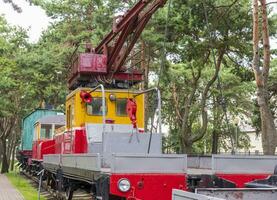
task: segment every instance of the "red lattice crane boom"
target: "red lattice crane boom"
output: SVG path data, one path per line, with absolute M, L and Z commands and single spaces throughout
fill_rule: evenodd
M 143 80 L 142 73 L 132 68 L 127 69 L 124 65 L 127 58 L 141 34 L 143 30 L 153 14 L 161 7 L 165 4 L 166 0 L 140 0 L 137 4 L 123 15 L 118 17 L 114 21 L 112 31 L 102 40 L 98 46 L 94 49 L 89 45 L 86 46 L 86 53 L 74 54 L 71 64 L 71 70 L 68 83 L 71 90 L 79 86 L 85 86 L 96 85 L 100 83 L 108 87 L 120 88 L 130 84 L 131 80 L 133 85 Z

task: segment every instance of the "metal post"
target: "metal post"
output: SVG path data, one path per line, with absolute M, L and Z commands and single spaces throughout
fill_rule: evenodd
M 104 144 L 103 146 L 104 136 L 106 124 L 106 103 L 105 98 L 106 100 L 105 94 L 105 90 L 103 85 L 101 84 L 92 89 L 89 93 L 90 93 L 94 92 L 97 88 L 101 88 L 102 98 L 102 117 L 103 123 L 102 138 L 102 152 L 104 152 Z
M 161 116 L 161 97 L 160 90 L 156 87 L 157 88 L 152 88 L 141 92 L 133 96 L 136 97 L 142 94 L 148 93 L 154 91 L 156 91 L 157 92 L 158 106 L 157 105 L 158 113 L 158 119 L 157 123 L 158 129 L 159 134 L 162 134 Z M 148 147 L 147 153 L 148 153 L 149 155 L 151 146 L 152 138 L 152 134 L 153 134 L 151 130 L 150 135 Z
M 103 133 L 105 132 L 106 120 L 106 109 L 105 94 L 105 90 L 103 85 L 101 84 L 97 86 L 91 89 L 92 90 L 88 93 L 91 93 L 95 91 L 96 89 L 101 88 L 102 96 L 102 112 L 103 128 Z
M 241 118 L 237 117 L 234 119 L 235 131 L 235 153 L 239 152 L 238 151 L 238 131 L 240 119 Z
M 40 200 L 41 187 L 42 183 L 42 178 L 44 174 L 45 169 L 44 171 L 44 169 L 42 170 L 37 174 L 40 176 L 39 182 L 38 195 L 38 200 Z
M 236 133 L 235 138 L 236 142 L 235 140 L 235 151 L 237 154 L 238 150 L 238 124 L 236 124 L 236 129 L 235 133 Z
M 157 92 L 158 106 L 157 105 L 158 113 L 158 119 L 159 127 L 158 129 L 160 134 L 162 133 L 161 118 L 161 95 L 160 90 L 156 87 L 154 88 L 152 88 L 141 92 L 136 94 L 136 95 L 133 96 L 136 97 L 142 94 L 148 93 L 154 91 L 156 91 Z
M 161 94 L 159 89 L 157 87 L 156 90 L 157 88 L 158 100 L 158 117 L 159 129 L 159 133 L 162 134 L 162 130 L 161 115 Z

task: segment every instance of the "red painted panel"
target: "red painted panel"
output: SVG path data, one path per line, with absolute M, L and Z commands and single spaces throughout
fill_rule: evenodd
M 264 179 L 271 175 L 269 174 L 216 174 L 217 177 L 230 181 L 234 183 L 235 183 L 237 188 L 244 188 L 246 183 L 256 180 L 260 179 Z
M 81 73 L 107 73 L 107 56 L 102 54 L 86 53 L 81 53 L 79 57 L 79 62 L 78 71 Z
M 40 160 L 43 159 L 43 155 L 50 154 L 54 154 L 55 152 L 55 147 L 54 149 L 55 141 L 53 140 L 38 140 L 33 142 L 32 153 L 32 159 Z
M 79 153 L 87 153 L 88 149 L 88 144 L 87 139 L 86 132 L 84 128 L 82 128 L 80 129 L 74 130 L 72 133 L 68 131 L 62 134 L 55 136 L 55 154 L 60 154 L 60 153 L 64 154 Z
M 77 130 L 75 131 L 73 147 L 73 153 L 87 153 L 88 149 L 88 144 L 87 142 L 86 131 L 83 129 L 79 130 Z
M 43 159 L 43 156 L 49 154 L 54 154 L 55 152 L 55 141 L 53 140 L 46 140 L 42 141 L 39 145 L 38 150 L 38 159 Z
M 59 134 L 61 135 L 56 135 L 54 139 L 55 141 L 55 154 L 61 154 L 63 151 L 63 146 L 62 148 L 63 142 L 64 134 Z
M 110 178 L 110 193 L 114 195 L 127 198 L 129 200 L 170 200 L 172 195 L 172 189 L 181 189 L 186 190 L 186 174 L 112 174 Z M 131 188 L 129 192 L 124 193 L 118 190 L 118 181 L 122 178 L 127 178 L 131 184 Z
M 32 150 L 22 150 L 18 152 L 18 153 L 27 157 L 31 157 L 32 155 Z
M 143 79 L 143 75 L 138 73 L 137 74 L 135 73 L 128 73 L 122 72 L 119 72 L 115 73 L 113 78 L 116 80 L 127 80 L 132 81 L 130 80 L 135 81 L 142 81 Z
M 72 148 L 73 150 L 72 144 L 74 143 L 73 139 L 74 141 L 74 130 L 71 135 L 71 132 L 66 132 L 63 134 L 62 149 L 62 153 L 65 154 L 69 154 L 73 153 Z
M 34 141 L 32 147 L 32 159 L 38 159 L 38 147 L 40 143 L 40 141 Z

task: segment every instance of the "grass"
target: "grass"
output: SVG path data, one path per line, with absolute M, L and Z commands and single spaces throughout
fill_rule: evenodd
M 38 194 L 37 189 L 33 187 L 29 181 L 18 174 L 19 173 L 13 172 L 11 172 L 7 174 L 6 175 L 13 186 L 18 189 L 21 194 L 23 195 L 25 200 L 37 200 L 38 198 Z M 45 200 L 47 199 L 42 196 L 40 198 L 41 200 Z

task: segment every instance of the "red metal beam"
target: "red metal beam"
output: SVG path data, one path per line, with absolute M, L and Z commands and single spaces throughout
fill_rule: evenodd
M 129 54 L 133 48 L 135 44 L 140 36 L 146 25 L 155 11 L 160 7 L 160 4 L 154 3 L 148 8 L 147 12 L 140 16 L 135 25 L 135 29 L 133 31 L 131 38 L 127 47 L 127 48 L 121 50 L 120 54 L 118 55 L 118 59 L 114 62 L 113 63 L 112 70 L 113 68 L 114 72 L 118 71 L 124 63 Z M 157 1 L 160 2 L 159 0 Z
M 124 15 L 123 14 L 122 18 L 118 24 L 113 29 L 101 42 L 96 48 L 95 51 L 98 53 L 103 53 L 103 49 L 105 45 L 109 44 L 118 34 L 123 29 L 130 24 L 135 16 L 139 16 L 137 15 L 146 7 L 149 2 L 149 0 L 140 0 L 135 6 Z
M 123 15 L 121 20 L 115 25 L 113 29 L 101 42 L 96 48 L 95 51 L 97 53 L 103 53 L 107 54 L 108 58 L 108 74 L 112 75 L 118 72 L 125 62 L 127 57 L 131 51 L 142 32 L 148 22 L 153 14 L 161 7 L 165 4 L 166 0 L 157 0 L 153 1 L 149 0 L 140 0 L 137 4 L 124 15 Z M 126 45 L 127 39 L 129 43 Z
M 97 82 L 117 85 L 116 81 L 121 82 L 129 80 L 129 76 L 135 79 L 135 82 L 142 80 L 142 74 L 129 70 L 127 71 L 123 69 L 124 64 L 126 60 L 151 17 L 157 10 L 165 4 L 166 0 L 139 0 L 137 4 L 125 14 L 118 19 L 113 26 L 113 30 L 105 37 L 95 49 L 94 51 L 90 51 L 79 55 L 75 60 L 72 57 L 71 74 L 69 80 L 69 88 L 73 88 L 88 83 Z M 102 59 L 92 59 L 98 57 Z

